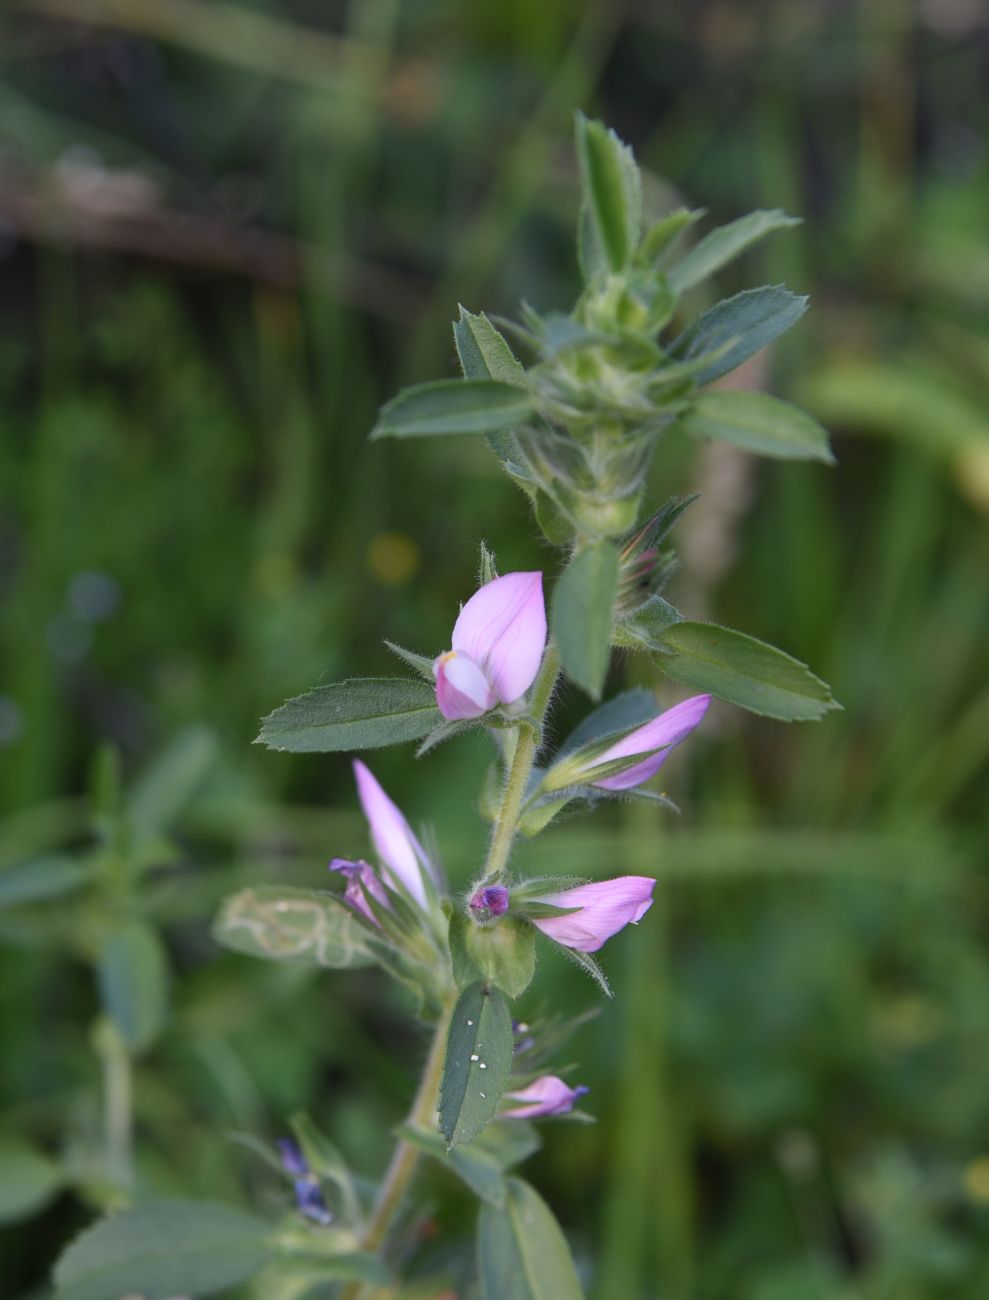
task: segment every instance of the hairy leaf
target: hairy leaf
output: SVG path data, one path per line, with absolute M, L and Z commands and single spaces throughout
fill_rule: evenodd
M 318 687 L 286 702 L 263 720 L 258 741 L 273 749 L 295 752 L 335 752 L 378 747 L 418 739 L 444 720 L 436 705 L 434 685 L 425 681 L 400 678 L 355 678 L 339 683 Z
M 111 1296 L 139 1293 L 148 1300 L 162 1300 L 179 1294 L 201 1296 L 229 1287 L 254 1275 L 274 1254 L 267 1223 L 252 1215 L 228 1205 L 208 1201 L 164 1200 L 145 1202 L 100 1221 L 77 1237 L 62 1255 L 54 1269 L 58 1300 L 107 1300 Z
M 493 1117 L 507 1082 L 514 1049 L 511 1019 L 505 995 L 494 985 L 478 981 L 463 990 L 454 1010 L 448 1035 L 439 1109 L 440 1129 L 450 1146 L 471 1142 Z
M 670 346 L 670 355 L 680 361 L 689 362 L 713 354 L 709 363 L 695 374 L 697 385 L 703 386 L 734 369 L 793 325 L 807 309 L 807 298 L 793 294 L 782 285 L 747 290 L 717 304 L 694 321 Z
M 516 1176 L 506 1181 L 506 1194 L 503 1206 L 483 1204 L 478 1225 L 478 1259 L 485 1300 L 581 1300 L 583 1294 L 569 1247 L 560 1227 L 549 1208 L 532 1187 Z
M 562 666 L 568 677 L 583 688 L 595 699 L 600 697 L 609 661 L 613 612 L 617 586 L 619 559 L 614 546 L 605 540 L 587 547 L 577 555 L 559 579 L 553 593 L 551 608 L 552 633 L 560 652 Z
M 583 187 L 583 202 L 580 245 L 581 264 L 585 279 L 590 279 L 602 266 L 618 272 L 627 265 L 638 244 L 641 226 L 641 178 L 632 152 L 615 133 L 599 122 L 589 120 L 579 113 L 576 122 L 576 142 Z
M 817 720 L 829 710 L 838 707 L 828 686 L 799 661 L 772 646 L 742 633 L 712 624 L 685 621 L 674 624 L 657 639 L 661 652 L 656 657 L 656 663 L 668 675 L 696 689 L 704 690 L 754 712 L 786 721 Z
M 680 294 L 714 273 L 754 243 L 772 232 L 800 224 L 800 219 L 789 216 L 780 210 L 758 210 L 710 232 L 702 239 L 667 273 L 671 289 Z
M 494 433 L 525 421 L 533 412 L 532 398 L 520 387 L 489 379 L 439 380 L 408 388 L 382 407 L 370 438 L 431 436 Z
M 694 437 L 711 438 L 729 442 L 754 452 L 777 458 L 818 460 L 830 464 L 834 462 L 826 431 L 814 418 L 788 403 L 762 393 L 734 391 L 712 391 L 700 394 L 691 408 L 677 423 L 676 427 Z

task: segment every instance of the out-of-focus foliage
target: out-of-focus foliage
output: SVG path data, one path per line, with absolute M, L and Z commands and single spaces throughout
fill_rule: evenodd
M 719 708 L 693 752 L 668 766 L 680 820 L 636 807 L 589 827 L 567 821 L 527 850 L 542 871 L 657 871 L 662 900 L 606 964 L 618 1005 L 574 1041 L 598 1125 L 553 1128 L 529 1175 L 562 1219 L 594 1295 L 724 1300 L 977 1300 L 989 1291 L 989 1079 L 986 837 L 989 435 L 987 19 L 967 1 L 656 5 L 430 5 L 370 0 L 344 7 L 192 0 L 20 0 L 0 14 L 0 392 L 0 807 L 0 1274 L 11 1297 L 44 1295 L 49 1261 L 92 1214 L 140 1193 L 289 1208 L 287 1186 L 233 1134 L 275 1135 L 304 1107 L 359 1169 L 381 1166 L 419 1061 L 389 989 L 373 972 L 313 972 L 218 952 L 208 935 L 217 900 L 242 886 L 323 884 L 328 857 L 364 850 L 346 762 L 251 749 L 260 716 L 320 678 L 394 671 L 383 641 L 442 649 L 457 602 L 471 592 L 477 540 L 487 538 L 503 570 L 545 562 L 522 501 L 500 483 L 481 445 L 365 443 L 379 403 L 403 384 L 457 371 L 448 322 L 455 310 L 555 309 L 573 299 L 571 116 L 578 105 L 611 120 L 653 175 L 646 210 L 705 205 L 719 222 L 760 207 L 805 218 L 719 277 L 719 290 L 783 280 L 811 296 L 812 311 L 745 383 L 807 405 L 831 429 L 839 465 L 774 467 L 736 448 L 670 439 L 655 461 L 654 496 L 702 491 L 673 534 L 683 563 L 675 594 L 686 614 L 745 628 L 819 669 L 846 711 L 794 729 Z M 394 754 L 380 768 L 402 806 L 433 825 L 452 880 L 471 879 L 486 832 L 470 801 L 488 762 L 483 740 L 466 737 L 411 766 Z M 538 996 L 560 1013 L 587 1001 L 582 976 L 548 958 Z M 422 1210 L 457 1224 L 458 1185 L 438 1172 L 423 1184 Z M 470 1261 L 435 1251 L 429 1277 L 459 1285 Z

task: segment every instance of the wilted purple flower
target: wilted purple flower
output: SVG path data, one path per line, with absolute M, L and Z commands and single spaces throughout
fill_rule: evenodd
M 491 886 L 479 890 L 470 898 L 470 908 L 477 913 L 486 913 L 491 916 L 495 917 L 503 915 L 508 909 L 509 903 L 509 890 L 503 886 Z
M 293 1180 L 297 1206 L 304 1216 L 323 1226 L 330 1224 L 334 1220 L 325 1203 L 319 1181 L 310 1168 L 300 1148 L 291 1138 L 280 1138 L 277 1142 L 283 1167 Z
M 530 900 L 562 908 L 579 909 L 563 915 L 544 918 L 532 917 L 532 923 L 550 938 L 564 946 L 583 952 L 596 952 L 608 938 L 630 923 L 637 923 L 652 904 L 652 893 L 656 883 L 655 878 L 639 876 L 625 876 L 613 880 L 589 883 L 536 897 Z
M 369 896 L 382 906 L 390 909 L 391 905 L 383 884 L 372 866 L 363 860 L 353 861 L 336 858 L 329 863 L 330 870 L 338 871 L 345 877 L 347 882 L 344 894 L 346 901 L 359 911 L 374 924 L 379 924 L 368 901 Z
M 364 763 L 355 759 L 353 765 L 360 801 L 369 826 L 373 842 L 385 870 L 385 877 L 389 884 L 400 884 L 421 907 L 427 907 L 427 897 L 424 878 L 432 875 L 432 868 L 428 856 L 403 815 Z
M 711 697 L 707 693 L 689 698 L 624 736 L 595 758 L 584 771 L 585 780 L 591 776 L 595 766 L 642 753 L 648 755 L 642 761 L 618 774 L 589 782 L 594 785 L 607 790 L 624 790 L 645 782 L 658 771 L 674 747 L 687 737 L 705 716 Z
M 572 1111 L 576 1099 L 590 1090 L 585 1086 L 571 1088 L 559 1077 L 545 1074 L 525 1088 L 504 1094 L 508 1100 L 525 1103 L 502 1112 L 503 1117 L 523 1119 L 560 1115 Z
M 537 674 L 546 643 L 547 627 L 541 572 L 519 572 L 500 576 L 482 586 L 463 607 L 452 631 L 452 649 L 437 657 L 433 665 L 439 711 L 449 720 L 478 718 L 499 704 L 512 704 L 527 691 Z

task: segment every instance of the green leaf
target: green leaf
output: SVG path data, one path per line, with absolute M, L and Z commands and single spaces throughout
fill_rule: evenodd
M 508 343 L 484 313 L 474 315 L 460 305 L 460 318 L 453 326 L 454 340 L 464 376 L 469 379 L 491 379 L 522 387 L 526 384 L 525 369 L 513 354 Z
M 498 987 L 478 980 L 460 993 L 451 1021 L 442 1081 L 439 1114 L 441 1130 L 449 1146 L 471 1142 L 493 1117 L 508 1080 L 514 1048 L 510 1014 L 505 996 Z
M 582 1300 L 583 1294 L 568 1244 L 550 1209 L 531 1186 L 518 1177 L 507 1179 L 505 1203 L 501 1208 L 485 1203 L 481 1210 L 478 1229 L 478 1262 L 485 1300 Z
M 676 424 L 677 428 L 695 437 L 720 439 L 767 456 L 785 459 L 811 459 L 833 464 L 834 458 L 830 449 L 826 430 L 811 416 L 785 402 L 762 393 L 735 391 L 712 391 L 699 395 L 692 407 Z
M 281 886 L 260 886 L 243 890 L 225 900 L 213 930 L 213 938 L 223 946 L 246 955 L 284 962 L 340 969 L 369 965 L 373 959 L 366 946 L 364 929 L 335 896 Z
M 44 1207 L 59 1191 L 64 1181 L 64 1177 L 58 1165 L 36 1147 L 18 1138 L 0 1138 L 0 1224 L 8 1224 L 30 1216 Z
M 378 420 L 371 434 L 372 439 L 388 437 L 440 436 L 497 432 L 525 422 L 533 412 L 532 400 L 525 391 L 516 386 L 489 379 L 454 379 L 422 384 L 405 390 L 381 408 Z
M 455 913 L 450 922 L 449 937 L 454 973 L 458 986 L 463 987 L 480 978 L 499 986 L 511 999 L 520 996 L 531 982 L 535 971 L 535 943 L 532 928 L 509 917 L 503 917 L 484 927 L 477 926 L 461 913 Z
M 773 232 L 800 224 L 800 219 L 788 216 L 780 209 L 755 211 L 724 226 L 714 229 L 702 239 L 667 273 L 671 288 L 677 293 L 682 293 L 717 271 L 754 243 Z
M 427 1153 L 462 1180 L 481 1200 L 494 1205 L 504 1205 L 505 1189 L 501 1165 L 493 1155 L 481 1149 L 477 1143 L 468 1148 L 458 1147 L 448 1151 L 440 1135 L 407 1125 L 401 1125 L 397 1131 L 397 1136 Z
M 682 207 L 667 214 L 658 220 L 648 229 L 643 237 L 636 256 L 637 263 L 649 267 L 656 266 L 678 238 L 680 234 L 705 215 L 706 209 L 690 210 Z
M 202 788 L 207 774 L 215 760 L 217 751 L 216 737 L 203 726 L 191 726 L 175 737 L 142 773 L 134 785 L 126 804 L 127 819 L 138 841 L 146 841 L 168 830 L 176 818 Z
M 430 657 L 418 654 L 386 639 L 384 643 L 389 650 L 431 684 L 435 681 L 432 669 L 434 660 Z
M 156 932 L 143 922 L 133 921 L 122 925 L 110 933 L 101 950 L 98 963 L 98 978 L 103 1004 L 132 1051 L 139 1052 L 149 1048 L 162 1029 L 167 1015 L 168 964 L 164 948 Z
M 148 1201 L 99 1222 L 75 1239 L 57 1262 L 54 1275 L 58 1300 L 98 1300 L 138 1292 L 148 1300 L 162 1300 L 180 1294 L 202 1296 L 234 1285 L 254 1275 L 274 1254 L 267 1223 L 241 1210 L 216 1202 L 184 1200 Z
M 0 871 L 0 911 L 23 904 L 40 902 L 65 895 L 79 888 L 92 878 L 93 866 L 84 860 L 65 857 L 47 857 L 40 859 L 19 863 Z
M 604 267 L 617 272 L 627 265 L 638 244 L 641 227 L 641 178 L 631 149 L 599 121 L 591 121 L 578 113 L 576 120 L 576 145 L 582 180 L 583 196 L 580 250 L 581 267 L 586 281 Z
M 714 353 L 710 363 L 696 373 L 697 386 L 703 386 L 734 369 L 793 325 L 807 309 L 807 298 L 793 294 L 782 285 L 747 290 L 721 302 L 700 316 L 670 346 L 670 355 L 679 361 L 690 362 Z
M 615 547 L 605 540 L 587 547 L 577 555 L 559 579 L 553 593 L 551 612 L 552 633 L 560 652 L 562 666 L 568 677 L 583 688 L 595 699 L 599 698 L 609 663 L 613 610 L 618 581 L 619 559 Z
M 264 718 L 257 741 L 273 749 L 294 752 L 334 752 L 378 747 L 418 739 L 444 720 L 436 705 L 435 688 L 432 683 L 402 678 L 355 678 L 339 683 L 318 687 L 285 703 Z
M 818 720 L 829 710 L 840 707 L 834 700 L 829 687 L 799 661 L 770 645 L 739 632 L 712 624 L 682 621 L 667 629 L 657 640 L 661 653 L 656 656 L 657 665 L 671 677 L 696 689 L 709 691 L 719 697 L 754 712 L 786 721 Z

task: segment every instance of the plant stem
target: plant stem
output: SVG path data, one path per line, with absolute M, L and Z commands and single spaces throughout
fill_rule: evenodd
M 421 1156 L 420 1149 L 401 1139 L 396 1146 L 376 1199 L 362 1242 L 363 1249 L 373 1252 L 381 1246 L 401 1205 Z M 406 1122 L 412 1128 L 428 1128 L 434 1124 L 445 1057 L 447 1032 L 456 998 L 452 991 L 435 1026 L 433 1039 L 416 1094 Z M 352 1282 L 342 1293 L 341 1300 L 358 1300 L 364 1293 L 364 1283 Z
M 513 759 L 506 781 L 484 870 L 484 877 L 489 878 L 502 872 L 507 864 L 530 774 L 541 740 L 542 723 L 550 702 L 559 672 L 559 654 L 552 642 L 548 647 L 533 690 L 532 713 L 536 725 L 519 726 Z
M 532 694 L 532 722 L 520 724 L 515 733 L 516 744 L 503 792 L 485 868 L 485 877 L 500 873 L 507 864 L 531 770 L 541 741 L 542 724 L 559 674 L 559 655 L 552 643 L 547 649 Z M 396 1146 L 377 1197 L 362 1243 L 363 1249 L 373 1252 L 381 1246 L 400 1208 L 421 1155 L 419 1149 L 401 1139 Z M 407 1122 L 411 1127 L 428 1128 L 434 1123 L 445 1057 L 446 1039 L 455 999 L 455 990 L 449 996 L 435 1028 L 433 1041 Z M 358 1300 L 366 1294 L 364 1283 L 352 1282 L 342 1291 L 341 1300 Z

